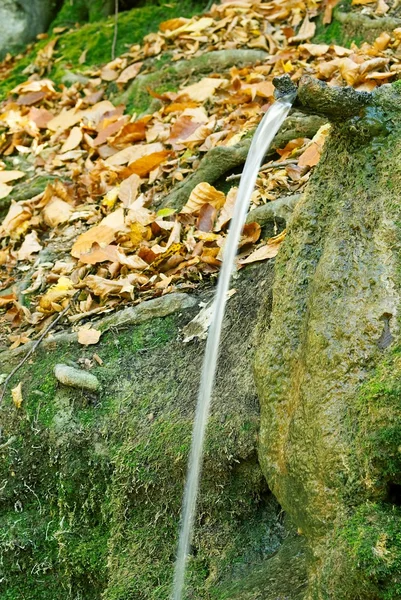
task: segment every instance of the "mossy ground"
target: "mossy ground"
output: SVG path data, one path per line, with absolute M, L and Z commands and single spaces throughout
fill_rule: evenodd
M 80 72 L 91 66 L 99 66 L 110 61 L 115 25 L 114 17 L 96 21 L 99 15 L 92 17 L 93 22 L 83 24 L 72 30 L 62 34 L 51 34 L 48 39 L 37 42 L 31 50 L 18 61 L 5 80 L 0 81 L 0 99 L 4 98 L 16 85 L 25 81 L 28 77 L 26 70 L 34 65 L 39 52 L 56 36 L 58 40 L 55 49 L 54 62 L 49 75 L 56 83 L 61 83 L 67 71 Z M 157 31 L 159 24 L 168 19 L 180 16 L 189 17 L 204 9 L 204 2 L 198 2 L 194 0 L 186 0 L 182 2 L 173 2 L 162 6 L 156 5 L 145 6 L 120 13 L 118 19 L 118 32 L 116 48 L 116 56 L 128 51 L 130 46 L 142 42 L 144 36 L 153 31 Z M 85 18 L 85 14 L 80 8 L 84 3 L 75 2 L 71 6 L 71 14 L 64 9 L 54 22 L 53 27 L 64 25 L 71 26 Z M 79 60 L 85 50 L 85 63 L 80 65 Z M 69 8 L 69 3 L 65 3 L 65 7 Z
M 185 345 L 179 340 L 179 327 L 194 314 L 194 309 L 185 316 L 167 316 L 124 331 L 105 333 L 96 349 L 104 364 L 90 369 L 103 382 L 101 394 L 92 395 L 58 385 L 52 371 L 57 362 L 78 363 L 93 356 L 93 349 L 59 345 L 53 351 L 41 352 L 16 375 L 12 385 L 22 380 L 23 405 L 17 410 L 8 395 L 2 411 L 2 444 L 11 439 L 9 445 L 0 447 L 0 519 L 4 526 L 0 538 L 1 569 L 0 600 L 117 599 L 161 600 L 169 598 L 178 530 L 179 515 L 204 343 Z M 221 599 L 230 580 L 240 581 L 278 549 L 286 532 L 277 503 L 268 491 L 256 457 L 258 414 L 251 367 L 255 313 L 270 282 L 270 265 L 248 270 L 229 306 L 213 410 L 208 431 L 200 499 L 189 569 L 188 594 L 192 599 Z

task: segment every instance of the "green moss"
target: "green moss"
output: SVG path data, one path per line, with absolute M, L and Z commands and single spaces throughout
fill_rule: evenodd
M 400 529 L 401 509 L 390 504 L 369 502 L 360 506 L 347 518 L 335 528 L 329 542 L 328 554 L 320 576 L 320 589 L 325 591 L 319 597 L 317 591 L 312 597 L 317 598 L 345 600 L 351 598 L 355 600 L 397 600 L 401 594 L 401 533 Z
M 55 48 L 55 61 L 49 76 L 57 83 L 61 82 L 67 70 L 82 71 L 93 65 L 101 65 L 110 61 L 115 25 L 113 16 L 104 20 L 88 23 L 78 28 L 59 36 L 59 40 Z M 116 55 L 124 53 L 131 45 L 142 42 L 144 36 L 152 31 L 156 31 L 161 21 L 180 16 L 190 16 L 203 9 L 203 3 L 189 0 L 173 3 L 162 6 L 146 6 L 119 14 Z M 26 80 L 28 76 L 23 71 L 34 64 L 37 54 L 52 38 L 52 35 L 49 39 L 38 42 L 30 52 L 19 61 L 6 79 L 0 82 L 0 100 L 6 96 L 8 92 L 18 84 Z M 87 2 L 80 0 L 71 4 L 67 1 L 53 26 L 70 25 L 86 20 L 88 15 L 86 11 Z M 79 60 L 86 49 L 86 59 L 84 65 L 80 65 Z M 96 20 L 94 15 L 91 20 Z
M 1 416 L 3 440 L 11 439 L 10 445 L 0 450 L 0 481 L 6 483 L 0 502 L 0 523 L 5 523 L 8 534 L 21 526 L 16 540 L 31 539 L 31 544 L 10 544 L 8 536 L 0 546 L 0 565 L 4 563 L 4 590 L 0 587 L 0 600 L 68 599 L 89 598 L 93 600 L 167 600 L 170 594 L 181 504 L 202 353 L 197 345 L 184 345 L 177 338 L 183 317 L 174 316 L 150 321 L 118 333 L 113 331 L 103 335 L 95 350 L 104 363 L 91 369 L 102 382 L 102 393 L 92 395 L 58 385 L 53 375 L 54 363 L 92 359 L 93 349 L 73 345 L 35 353 L 33 363 L 24 365 L 10 386 L 22 380 L 24 403 L 17 410 L 8 394 Z M 223 388 L 228 394 L 216 407 L 208 429 L 200 501 L 189 571 L 189 596 L 206 600 L 234 578 L 238 581 L 253 564 L 261 564 L 279 545 L 285 532 L 279 514 L 280 508 L 268 492 L 256 458 L 258 419 L 253 396 L 249 392 L 231 393 L 223 383 Z M 239 357 L 222 352 L 223 376 L 235 377 Z M 234 313 L 249 316 L 255 308 L 255 294 L 249 290 L 252 301 L 247 311 L 236 309 Z M 248 340 L 235 327 L 236 335 L 247 348 Z M 22 513 L 15 513 L 15 500 L 21 501 Z M 46 565 L 46 575 L 35 565 Z

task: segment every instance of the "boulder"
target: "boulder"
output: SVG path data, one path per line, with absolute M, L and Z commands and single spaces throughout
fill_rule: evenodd
M 0 58 L 8 52 L 23 44 L 30 42 L 40 33 L 46 31 L 52 19 L 56 14 L 59 3 L 55 0 L 3 0 L 0 4 Z

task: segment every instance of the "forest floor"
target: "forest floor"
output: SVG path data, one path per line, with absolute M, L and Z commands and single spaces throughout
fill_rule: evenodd
M 4 97 L 0 109 L 0 207 L 3 217 L 0 227 L 0 319 L 2 348 L 16 348 L 40 337 L 59 313 L 66 311 L 53 329 L 73 329 L 82 345 L 96 344 L 101 336 L 95 319 L 120 308 L 176 291 L 190 290 L 216 278 L 220 267 L 226 234 L 234 207 L 239 176 L 249 138 L 265 112 L 274 101 L 273 77 L 287 73 L 296 84 L 305 73 L 335 86 L 351 85 L 358 90 L 372 91 L 376 86 L 396 81 L 401 74 L 401 28 L 377 33 L 371 43 L 335 40 L 334 3 L 275 0 L 269 4 L 250 1 L 228 2 L 212 6 L 209 12 L 190 17 L 176 16 L 160 22 L 157 30 L 144 36 L 141 43 L 132 43 L 126 32 L 127 13 L 120 14 L 120 28 L 116 30 L 114 20 L 106 21 L 109 42 L 101 47 L 111 53 L 112 39 L 116 32 L 120 54 L 101 65 L 92 38 L 95 24 L 71 28 L 57 26 L 17 59 L 8 55 L 0 66 Z M 323 122 L 307 135 L 294 131 L 277 145 L 262 165 L 251 201 L 251 210 L 301 193 L 321 155 L 331 125 Z M 275 257 L 285 236 L 282 220 L 276 219 L 269 231 L 251 217 L 243 230 L 237 267 Z M 354 0 L 347 14 L 360 14 L 377 24 L 392 8 L 383 1 Z M 215 169 L 215 157 L 223 150 L 223 168 Z M 142 8 L 128 13 L 139 15 Z

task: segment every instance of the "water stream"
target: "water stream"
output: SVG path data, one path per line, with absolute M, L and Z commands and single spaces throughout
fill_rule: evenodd
M 210 405 L 218 357 L 222 325 L 231 276 L 234 269 L 236 255 L 243 227 L 245 223 L 251 196 L 254 189 L 259 169 L 266 152 L 287 115 L 292 105 L 293 98 L 287 96 L 276 101 L 265 114 L 254 135 L 241 178 L 235 205 L 234 213 L 224 249 L 224 254 L 215 297 L 212 321 L 209 330 L 205 352 L 190 451 L 186 484 L 184 493 L 179 542 L 175 568 L 172 600 L 183 600 L 186 565 L 191 541 L 200 477 L 205 433 L 210 409 Z

